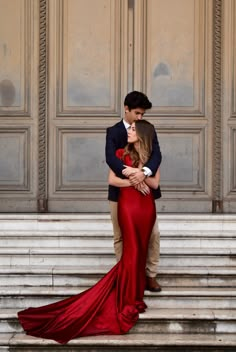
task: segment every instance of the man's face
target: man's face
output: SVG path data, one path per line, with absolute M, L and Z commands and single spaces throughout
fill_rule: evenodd
M 129 110 L 129 109 L 126 105 L 125 108 L 125 120 L 131 125 L 134 121 L 139 120 L 140 120 L 143 118 L 143 114 L 144 116 L 146 110 L 142 108 L 137 108 Z

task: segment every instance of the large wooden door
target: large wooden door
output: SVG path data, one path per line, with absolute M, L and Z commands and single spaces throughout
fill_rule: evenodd
M 147 93 L 153 103 L 153 110 L 146 116 L 157 128 L 163 155 L 161 171 L 163 198 L 159 203 L 159 211 L 200 212 L 212 212 L 212 163 L 213 103 L 212 76 L 213 54 L 212 42 L 213 30 L 213 2 L 201 0 L 138 0 L 134 1 L 110 0 L 89 1 L 85 0 L 51 0 L 49 4 L 50 59 L 49 64 L 49 205 L 50 211 L 72 211 L 99 212 L 108 210 L 106 186 L 107 169 L 104 158 L 105 128 L 119 120 L 122 115 L 122 100 L 126 93 L 133 89 L 141 90 Z
M 0 0 L 0 212 L 31 212 L 38 211 L 61 212 L 108 212 L 107 191 L 107 169 L 104 153 L 106 127 L 115 123 L 122 117 L 124 96 L 130 91 L 136 89 L 146 92 L 153 104 L 153 109 L 145 116 L 156 126 L 163 156 L 161 168 L 161 184 L 163 196 L 158 203 L 158 212 L 235 212 L 236 202 L 235 83 L 236 12 L 234 0 L 34 0 Z

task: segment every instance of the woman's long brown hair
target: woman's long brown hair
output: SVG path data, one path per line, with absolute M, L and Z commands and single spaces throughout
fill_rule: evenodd
M 136 132 L 139 142 L 139 151 L 136 151 L 135 146 L 134 148 L 134 143 L 128 143 L 125 148 L 123 157 L 128 154 L 129 154 L 133 162 L 133 167 L 138 167 L 138 166 L 141 161 L 142 165 L 144 165 L 148 160 L 149 159 L 152 152 L 153 138 L 154 138 L 155 130 L 153 125 L 146 120 L 136 120 L 135 122 L 135 126 Z

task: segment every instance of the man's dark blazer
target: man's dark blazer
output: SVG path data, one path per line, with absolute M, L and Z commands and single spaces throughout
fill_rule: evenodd
M 106 155 L 106 162 L 108 165 L 118 177 L 125 178 L 122 174 L 122 170 L 124 169 L 123 162 L 115 156 L 117 149 L 124 148 L 127 144 L 127 131 L 124 125 L 123 120 L 122 120 L 111 127 L 107 128 L 105 153 Z M 151 156 L 148 161 L 145 165 L 152 171 L 152 175 L 155 175 L 158 168 L 161 162 L 162 157 L 161 154 L 158 139 L 156 133 L 153 140 L 153 150 Z M 118 201 L 119 192 L 119 188 L 109 185 L 108 195 L 108 199 L 112 201 Z M 160 187 L 157 188 L 159 189 L 153 190 L 154 198 L 157 199 L 161 197 Z

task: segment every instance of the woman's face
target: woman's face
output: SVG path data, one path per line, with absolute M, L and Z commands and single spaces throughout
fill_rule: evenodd
M 133 143 L 138 142 L 138 137 L 136 133 L 136 129 L 134 121 L 128 130 L 128 143 Z

